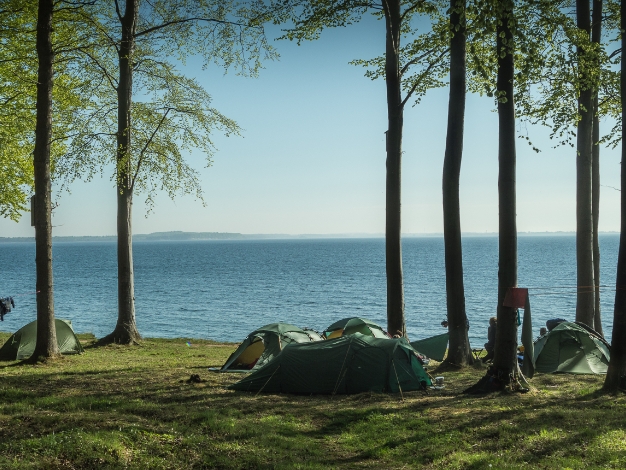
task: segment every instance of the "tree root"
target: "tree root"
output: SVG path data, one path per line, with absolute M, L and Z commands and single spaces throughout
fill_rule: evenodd
M 118 332 L 118 328 L 108 335 L 98 340 L 96 344 L 99 346 L 103 346 L 112 344 L 125 345 L 131 346 L 140 344 L 141 337 L 138 332 L 130 332 L 125 330 L 119 331 Z
M 486 394 L 496 392 L 514 392 L 525 393 L 530 390 L 520 382 L 521 376 L 514 371 L 501 369 L 497 369 L 493 366 L 491 366 L 483 377 L 475 384 L 463 391 L 466 394 Z

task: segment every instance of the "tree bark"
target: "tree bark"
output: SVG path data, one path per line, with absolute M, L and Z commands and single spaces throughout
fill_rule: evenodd
M 598 93 L 597 87 L 594 91 L 593 102 L 593 123 L 592 146 L 592 191 L 593 253 L 593 270 L 595 287 L 594 291 L 594 322 L 593 327 L 600 335 L 604 336 L 601 319 L 600 294 L 600 255 L 598 231 L 600 195 L 600 148 L 599 144 L 600 136 L 599 126 Z M 592 27 L 592 42 L 595 44 L 601 44 L 602 20 L 602 16 L 603 4 L 602 0 L 593 0 Z
M 446 362 L 457 365 L 467 365 L 473 362 L 468 335 L 468 327 L 464 291 L 461 226 L 460 219 L 459 187 L 463 145 L 465 104 L 466 94 L 466 25 L 465 16 L 466 0 L 450 0 L 450 22 L 452 34 L 450 45 L 450 88 L 446 145 L 444 160 L 442 184 L 446 283 L 447 314 L 449 333 L 449 347 Z
M 498 98 L 499 144 L 498 148 L 499 168 L 498 190 L 499 194 L 499 261 L 498 284 L 497 327 L 493 366 L 501 382 L 506 384 L 517 375 L 517 309 L 502 306 L 508 288 L 517 287 L 517 239 L 516 216 L 516 145 L 514 91 L 514 46 L 513 41 L 514 13 L 512 0 L 500 0 L 498 4 L 497 50 L 498 54 L 497 88 Z
M 621 173 L 621 191 L 620 195 L 621 211 L 620 241 L 618 255 L 613 325 L 611 347 L 611 355 L 608 369 L 604 384 L 604 390 L 615 393 L 620 387 L 620 378 L 626 374 L 626 171 L 624 163 L 626 159 L 626 146 L 622 144 Z M 622 60 L 620 68 L 621 75 L 620 82 L 621 96 L 626 96 L 626 61 Z M 626 30 L 626 2 L 621 2 L 621 27 L 622 31 Z M 622 99 L 622 122 L 626 122 L 626 107 Z M 622 34 L 621 41 L 622 50 L 626 50 L 626 36 Z M 626 136 L 623 135 L 622 142 Z
M 386 24 L 386 62 L 385 66 L 387 95 L 388 119 L 388 129 L 386 135 L 387 168 L 386 179 L 386 263 L 387 285 L 387 309 L 388 331 L 393 335 L 397 334 L 406 335 L 406 329 L 404 311 L 404 298 L 401 241 L 401 167 L 403 116 L 403 106 L 401 96 L 401 80 L 399 63 L 401 19 L 400 10 L 400 0 L 390 0 L 383 2 Z
M 593 137 L 592 160 L 592 215 L 593 265 L 594 291 L 594 319 L 592 327 L 601 335 L 604 336 L 601 318 L 600 291 L 600 253 L 598 232 L 599 218 L 600 192 L 600 175 L 599 116 L 597 115 L 598 103 L 598 96 L 596 91 L 594 99 Z
M 138 0 L 127 0 L 124 15 L 121 19 L 122 37 L 118 53 L 119 59 L 118 115 L 117 151 L 116 159 L 117 163 L 117 229 L 118 291 L 118 317 L 116 326 L 113 332 L 103 339 L 102 342 L 113 342 L 123 344 L 132 344 L 138 342 L 141 338 L 136 326 L 134 295 L 134 278 L 132 248 L 132 198 L 133 194 L 131 156 L 131 136 L 132 72 L 132 58 L 135 46 L 135 36 L 138 11 Z
M 50 158 L 52 127 L 53 52 L 51 35 L 52 31 L 53 0 L 39 0 L 36 45 L 38 61 L 37 105 L 34 157 L 35 211 L 36 267 L 37 313 L 37 342 L 32 358 L 36 360 L 55 356 L 59 354 L 56 333 L 54 311 L 52 257 L 51 191 Z
M 592 183 L 592 140 L 593 118 L 593 89 L 588 85 L 587 80 L 586 64 L 582 63 L 585 52 L 583 46 L 577 46 L 577 52 L 579 59 L 579 79 L 582 84 L 578 100 L 578 108 L 581 118 L 578 123 L 577 132 L 576 181 L 576 242 L 577 264 L 577 294 L 576 321 L 582 322 L 592 327 L 594 323 L 595 291 L 593 253 Z M 576 0 L 577 27 L 590 35 L 591 31 L 589 0 Z

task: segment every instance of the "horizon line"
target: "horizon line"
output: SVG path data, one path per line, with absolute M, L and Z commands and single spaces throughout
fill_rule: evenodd
M 205 239 L 262 238 L 384 238 L 385 234 L 381 232 L 314 233 L 289 234 L 285 233 L 251 233 L 229 232 L 198 232 L 176 231 L 168 231 L 166 232 L 157 232 L 133 234 L 133 238 L 141 239 L 145 238 L 149 239 L 164 238 L 174 239 L 180 237 L 191 239 L 195 236 L 199 236 Z M 556 236 L 575 235 L 576 231 L 528 231 L 516 233 L 520 236 Z M 56 235 L 51 238 L 55 239 L 92 239 L 117 238 L 116 234 L 110 235 Z M 411 232 L 401 234 L 402 238 L 423 237 L 443 237 L 443 232 Z M 462 236 L 497 236 L 499 232 L 488 232 L 462 232 Z M 34 240 L 34 236 L 29 237 L 0 237 L 2 241 Z M 600 231 L 599 234 L 619 234 L 619 231 Z

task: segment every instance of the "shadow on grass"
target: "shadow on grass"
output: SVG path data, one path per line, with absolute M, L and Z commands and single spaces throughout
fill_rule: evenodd
M 623 422 L 626 400 L 599 393 L 601 378 L 539 375 L 533 381 L 538 387 L 526 395 L 497 393 L 477 398 L 460 393 L 484 372 L 473 368 L 447 374 L 445 390 L 390 395 L 371 393 L 336 397 L 236 392 L 224 388 L 240 379 L 242 375 L 202 373 L 203 382 L 195 384 L 184 383 L 191 374 L 206 368 L 208 363 L 223 363 L 233 347 L 215 347 L 201 343 L 192 349 L 179 341 L 148 343 L 142 349 L 113 346 L 92 349 L 88 355 L 70 357 L 61 364 L 24 367 L 5 366 L 0 384 L 0 454 L 21 464 L 42 468 L 44 456 L 62 456 L 76 468 L 91 468 L 92 463 L 104 458 L 103 468 L 296 468 L 294 461 L 304 468 L 422 468 L 479 468 L 523 465 L 582 468 L 567 459 L 586 463 L 590 467 L 626 463 L 623 448 L 594 453 L 593 446 L 608 435 L 624 440 Z

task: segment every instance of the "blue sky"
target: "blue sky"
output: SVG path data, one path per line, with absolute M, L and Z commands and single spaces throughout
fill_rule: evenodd
M 324 32 L 320 40 L 299 45 L 286 41 L 274 42 L 281 56 L 280 61 L 266 63 L 258 78 L 245 78 L 213 68 L 203 72 L 199 63 L 188 63 L 187 71 L 198 78 L 213 98 L 213 106 L 243 127 L 243 137 L 225 137 L 216 134 L 214 139 L 218 149 L 211 168 L 203 168 L 205 161 L 201 154 L 190 154 L 189 160 L 201 173 L 207 207 L 189 196 L 170 201 L 164 193 L 157 198 L 155 209 L 147 218 L 142 194 L 135 194 L 134 233 L 177 230 L 219 232 L 309 234 L 384 233 L 386 104 L 384 82 L 365 79 L 363 69 L 347 64 L 351 59 L 375 57 L 384 51 L 384 25 L 370 17 L 358 25 Z M 448 89 L 431 90 L 418 106 L 406 108 L 404 130 L 402 232 L 407 233 L 442 233 L 441 179 L 447 123 Z M 528 133 L 543 152 L 535 154 L 523 139 L 518 140 L 517 192 L 518 196 L 518 231 L 575 231 L 575 151 L 570 148 L 553 149 L 546 128 L 518 126 L 521 133 Z M 467 232 L 497 232 L 497 119 L 491 98 L 468 95 L 465 125 L 465 144 L 461 178 L 462 231 Z M 112 181 L 106 178 L 86 183 L 74 183 L 71 193 L 54 194 L 59 204 L 53 216 L 54 235 L 115 235 L 115 191 Z M 619 187 L 620 149 L 601 149 L 601 192 L 600 231 L 619 231 L 619 192 L 611 187 Z M 19 224 L 0 218 L 0 236 L 33 236 L 28 213 Z

